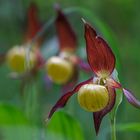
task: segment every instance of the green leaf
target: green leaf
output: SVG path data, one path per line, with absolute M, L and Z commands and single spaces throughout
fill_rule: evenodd
M 46 133 L 47 135 L 47 139 L 54 140 L 80 140 L 84 140 L 84 139 L 81 127 L 80 128 L 79 122 L 69 115 L 64 112 L 60 111 L 56 113 L 55 113 L 51 120 L 50 121 L 47 127 Z
M 33 128 L 33 126 L 25 125 L 9 125 L 5 126 L 1 126 L 0 129 L 0 139 L 3 140 L 40 140 L 41 138 L 41 129 L 38 129 L 38 128 L 34 126 Z
M 52 140 L 84 140 L 82 130 L 78 122 L 73 118 L 67 114 L 63 112 L 57 112 L 54 116 L 50 121 L 47 128 L 46 132 L 41 128 L 34 125 L 31 125 L 28 121 L 25 116 L 18 108 L 7 104 L 1 103 L 0 106 L 0 139 L 5 140 L 29 140 L 33 139 L 34 140 L 38 140 L 42 138 Z
M 133 132 L 131 131 L 136 132 L 140 132 L 140 123 L 129 123 L 125 124 L 121 124 L 117 125 L 117 131 L 130 131 Z
M 30 139 L 36 140 L 40 140 L 41 138 L 41 134 L 43 133 L 43 129 L 39 127 L 35 126 L 35 125 L 30 123 L 25 116 L 25 114 L 18 108 L 12 105 L 5 103 L 0 103 L 0 140 L 32 140 Z
M 0 103 L 0 139 L 3 140 L 30 140 L 32 139 L 32 135 L 30 134 L 32 134 L 36 135 L 38 133 L 34 132 L 38 130 L 35 129 L 32 130 L 32 128 L 30 126 L 29 128 L 29 123 L 24 114 L 24 113 L 21 112 L 20 109 L 12 105 L 5 103 Z M 32 131 L 32 133 L 31 133 L 31 129 Z
M 0 126 L 3 125 L 7 125 L 12 124 L 16 125 L 17 124 L 27 124 L 28 121 L 27 120 L 25 116 L 20 110 L 20 109 L 12 105 L 4 103 L 0 103 Z

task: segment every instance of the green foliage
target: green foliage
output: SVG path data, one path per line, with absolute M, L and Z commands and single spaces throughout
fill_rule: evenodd
M 12 105 L 5 103 L 0 103 L 0 126 L 3 125 L 8 125 L 10 124 L 14 125 L 19 124 L 26 124 L 28 122 L 25 116 L 24 117 L 24 113 L 20 111 L 20 109 Z
M 6 100 L 15 101 L 15 103 L 19 102 L 15 99 L 17 99 L 17 95 L 21 93 L 19 93 L 20 86 L 19 82 L 20 83 L 18 80 L 14 80 L 10 78 L 9 78 L 8 74 L 9 76 L 9 70 L 6 64 L 4 64 L 0 66 L 0 96 L 1 100 Z
M 63 112 L 57 112 L 49 123 L 45 131 L 42 126 L 42 128 L 30 123 L 25 116 L 25 115 L 21 110 L 14 106 L 6 103 L 0 103 L 0 139 L 5 140 L 32 140 L 30 139 L 38 140 L 42 138 L 43 139 L 55 140 L 56 138 L 59 140 L 84 140 L 84 139 L 81 127 L 78 121 L 69 115 Z
M 118 124 L 117 127 L 117 131 L 122 132 L 140 132 L 140 123 L 138 122 L 136 123 L 132 123 Z
M 50 121 L 48 125 L 46 131 L 47 129 L 46 133 L 48 137 L 47 138 L 47 139 L 54 140 L 57 138 L 57 140 L 84 140 L 83 133 L 81 128 L 79 122 L 77 122 L 77 120 L 72 117 L 64 112 L 60 111 L 56 113 L 55 114 L 51 120 Z
M 26 118 L 23 112 L 18 108 L 12 105 L 5 103 L 0 103 L 0 139 L 3 140 L 14 140 L 18 139 L 19 140 L 29 140 L 33 137 L 31 137 L 32 132 L 35 136 L 36 134 L 37 136 L 36 129 L 32 128 L 29 126 L 29 122 Z

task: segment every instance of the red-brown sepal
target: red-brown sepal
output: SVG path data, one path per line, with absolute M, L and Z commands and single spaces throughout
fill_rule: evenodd
M 61 10 L 59 6 L 56 6 L 55 8 L 57 12 L 57 16 L 55 21 L 57 33 L 58 37 L 60 50 L 63 51 L 67 50 L 70 51 L 74 51 L 76 48 L 77 44 L 77 40 L 76 35 L 70 24 L 67 19 L 63 12 Z
M 31 41 L 35 36 L 40 29 L 41 28 L 41 24 L 38 17 L 38 9 L 35 3 L 31 3 L 28 10 L 27 15 L 27 27 L 25 36 L 26 40 L 27 41 Z M 37 42 L 40 42 L 40 40 L 39 38 Z
M 96 73 L 97 76 L 104 77 L 104 76 L 106 77 L 110 75 L 113 71 L 115 66 L 115 57 L 111 49 L 108 45 L 104 39 L 97 35 L 96 31 L 86 22 L 84 22 L 85 24 L 85 32 L 86 46 L 88 62 L 89 62 L 90 66 L 94 73 Z

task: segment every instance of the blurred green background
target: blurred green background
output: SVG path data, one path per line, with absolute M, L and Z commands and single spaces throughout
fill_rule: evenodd
M 45 140 L 45 139 L 52 140 L 58 139 L 63 140 L 77 140 L 110 139 L 109 134 L 109 122 L 106 116 L 104 120 L 98 137 L 96 137 L 93 126 L 92 115 L 82 110 L 79 106 L 77 102 L 76 96 L 72 97 L 66 108 L 61 112 L 55 114 L 53 119 L 49 122 L 48 127 L 46 127 L 45 120 L 47 113 L 51 107 L 60 96 L 61 94 L 61 87 L 54 85 L 53 89 L 47 89 L 44 80 L 45 70 L 40 71 L 36 81 L 30 85 L 24 90 L 25 94 L 25 99 L 21 94 L 21 81 L 10 79 L 8 75 L 10 71 L 5 63 L 0 65 L 0 140 L 26 140 L 30 139 Z M 85 43 L 83 33 L 84 32 L 81 17 L 85 18 L 88 21 L 95 26 L 98 31 L 108 42 L 116 54 L 119 78 L 125 87 L 129 89 L 140 99 L 140 54 L 140 18 L 139 9 L 140 1 L 136 0 L 85 0 L 31 0 L 37 4 L 39 11 L 39 16 L 43 24 L 44 24 L 54 19 L 56 14 L 53 7 L 54 3 L 59 3 L 64 10 L 77 33 L 79 45 L 77 53 L 86 59 L 86 55 L 84 51 Z M 26 22 L 26 16 L 27 10 L 31 1 L 29 0 L 0 0 L 0 54 L 6 53 L 12 46 L 22 44 Z M 123 101 L 117 113 L 117 124 L 121 124 L 118 128 L 117 135 L 117 139 L 122 140 L 126 139 L 129 140 L 140 140 L 140 111 L 131 106 L 123 97 Z M 43 55 L 47 58 L 50 54 L 46 50 L 51 46 L 46 43 L 50 41 L 53 45 L 53 38 L 55 35 L 55 29 L 46 29 L 45 34 L 46 39 L 42 48 Z M 79 81 L 87 79 L 88 75 L 82 72 L 81 71 Z M 32 104 L 36 104 L 35 108 L 36 109 L 32 109 Z M 37 97 L 33 96 L 37 94 Z M 31 108 L 32 112 L 29 112 Z

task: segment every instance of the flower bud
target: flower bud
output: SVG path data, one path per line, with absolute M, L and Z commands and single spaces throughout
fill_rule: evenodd
M 29 52 L 29 60 L 26 60 L 26 48 L 22 47 L 14 46 L 16 47 L 14 47 L 8 51 L 7 56 L 7 62 L 11 70 L 13 70 L 15 72 L 22 73 L 26 71 L 27 67 L 27 65 L 26 67 L 27 63 L 26 61 L 29 61 L 29 69 L 33 68 L 33 66 L 34 66 L 36 62 L 36 58 L 34 53 L 33 52 Z
M 108 90 L 107 91 L 106 87 L 100 85 L 92 84 L 85 84 L 87 85 L 83 85 L 78 92 L 78 101 L 81 107 L 87 111 L 92 112 L 96 112 L 101 110 L 106 107 L 106 106 L 108 103 L 109 99 Z
M 51 57 L 47 62 L 46 65 L 47 73 L 50 78 L 54 83 L 61 84 L 67 83 L 72 77 L 73 73 L 73 64 L 67 60 L 63 59 L 64 58 L 53 56 L 55 57 Z

